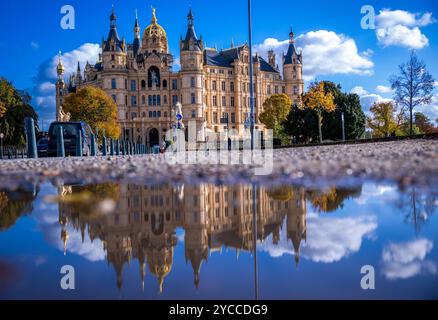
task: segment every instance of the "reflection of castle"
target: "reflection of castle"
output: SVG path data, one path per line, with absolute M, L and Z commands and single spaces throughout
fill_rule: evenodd
M 132 258 L 138 259 L 140 266 L 140 276 L 143 284 L 146 272 L 146 262 L 151 273 L 157 278 L 162 292 L 164 279 L 171 272 L 174 251 L 177 241 L 175 233 L 176 228 L 181 227 L 185 230 L 184 240 L 186 261 L 191 263 L 193 269 L 195 286 L 198 287 L 200 280 L 200 270 L 203 260 L 207 260 L 209 253 L 220 250 L 224 247 L 236 249 L 238 255 L 240 250 L 253 251 L 253 223 L 252 186 L 224 186 L 204 185 L 176 188 L 168 186 L 143 187 L 132 185 L 120 186 L 120 194 L 117 201 L 117 208 L 113 213 L 96 217 L 80 214 L 66 203 L 60 203 L 60 221 L 63 226 L 61 237 L 64 242 L 69 238 L 64 224 L 70 223 L 84 235 L 87 224 L 90 239 L 98 238 L 102 240 L 106 251 L 108 262 L 114 266 L 117 274 L 117 284 L 120 290 L 122 283 L 122 270 L 125 263 L 130 263 Z M 279 199 L 263 187 L 257 189 L 257 240 L 265 240 L 271 233 L 274 244 L 278 243 L 280 236 L 280 229 L 286 217 L 287 235 L 294 246 L 298 264 L 300 243 L 306 236 L 306 205 L 304 189 L 287 189 L 288 197 Z M 81 191 L 73 188 L 73 193 Z

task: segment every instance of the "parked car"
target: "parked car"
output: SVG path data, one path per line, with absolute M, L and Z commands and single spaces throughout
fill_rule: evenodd
M 62 126 L 64 140 L 65 156 L 76 156 L 76 139 L 79 132 L 82 136 L 82 149 L 85 156 L 89 155 L 91 137 L 92 131 L 89 125 L 82 121 L 80 122 L 53 122 L 50 126 L 48 133 L 48 157 L 56 157 L 57 153 L 57 131 L 59 126 Z
M 38 157 L 47 157 L 48 155 L 48 138 L 42 138 L 38 141 L 37 146 Z

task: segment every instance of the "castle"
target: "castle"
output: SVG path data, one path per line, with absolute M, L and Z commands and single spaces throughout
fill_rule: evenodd
M 122 139 L 153 146 L 161 143 L 164 136 L 175 121 L 175 105 L 181 103 L 185 123 L 191 120 L 195 121 L 198 141 L 205 141 L 208 135 L 221 133 L 233 129 L 240 140 L 244 135 L 250 112 L 249 48 L 247 44 L 232 47 L 220 51 L 205 47 L 202 37 L 198 39 L 195 30 L 194 17 L 191 9 L 188 15 L 188 24 L 186 36 L 180 40 L 180 71 L 173 72 L 174 59 L 168 48 L 168 41 L 166 31 L 158 22 L 155 9 L 152 9 L 152 21 L 144 30 L 142 35 L 137 15 L 134 24 L 134 39 L 131 45 L 120 39 L 117 30 L 117 19 L 113 8 L 110 18 L 110 30 L 106 39 L 102 39 L 101 53 L 96 64 L 92 65 L 87 62 L 84 70 L 78 65 L 77 73 L 70 75 L 68 83 L 64 79 L 64 68 L 60 57 L 57 69 L 58 79 L 56 85 L 56 110 L 57 116 L 62 107 L 64 96 L 85 86 L 93 86 L 103 89 L 117 103 L 119 123 L 122 129 Z M 302 74 L 302 53 L 298 53 L 294 44 L 294 35 L 291 31 L 288 51 L 283 57 L 283 75 L 281 73 L 273 50 L 269 51 L 267 61 L 257 54 L 252 57 L 254 66 L 254 90 L 255 130 L 265 131 L 264 125 L 260 123 L 259 118 L 265 100 L 274 94 L 286 94 L 297 104 L 304 89 Z

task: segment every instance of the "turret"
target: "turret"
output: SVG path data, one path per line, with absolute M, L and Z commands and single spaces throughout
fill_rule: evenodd
M 283 75 L 286 82 L 286 94 L 291 97 L 291 98 L 294 103 L 298 102 L 304 90 L 304 84 L 302 76 L 302 52 L 298 53 L 295 47 L 295 42 L 294 33 L 292 30 L 289 35 L 289 45 L 287 53 L 283 57 Z
M 58 58 L 57 72 L 56 93 L 56 119 L 59 120 L 58 118 L 59 112 L 63 103 L 63 98 L 65 91 L 65 84 L 64 77 L 65 69 L 62 62 L 62 55 L 60 50 Z
M 203 62 L 203 46 L 202 39 L 198 40 L 195 30 L 194 23 L 194 17 L 191 8 L 188 14 L 188 26 L 185 38 L 180 40 L 181 70 L 201 70 Z
M 268 53 L 268 63 L 274 68 L 276 68 L 276 58 L 275 54 L 273 50 L 269 50 Z
M 114 7 L 110 16 L 110 30 L 107 39 L 103 43 L 102 47 L 104 68 L 110 69 L 115 67 L 122 68 L 126 65 L 126 47 L 124 41 L 120 40 L 117 30 L 117 24 L 116 26 L 117 16 L 116 18 Z

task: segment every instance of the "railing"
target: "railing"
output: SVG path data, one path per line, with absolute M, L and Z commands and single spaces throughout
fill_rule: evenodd
M 3 159 L 22 159 L 27 157 L 25 147 L 21 146 L 4 146 L 0 147 L 0 160 Z

